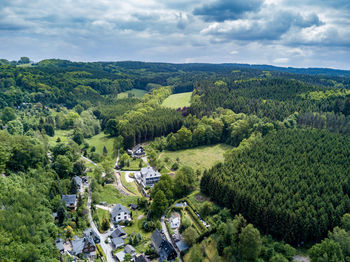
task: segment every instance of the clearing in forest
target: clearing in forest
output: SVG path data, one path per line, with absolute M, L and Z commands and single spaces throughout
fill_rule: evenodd
M 189 149 L 174 151 L 163 151 L 159 157 L 163 163 L 164 162 L 166 167 L 170 170 L 173 164 L 177 162 L 181 168 L 181 166 L 189 166 L 194 169 L 198 169 L 202 170 L 207 169 L 213 166 L 215 162 L 224 161 L 224 153 L 228 150 L 232 149 L 232 147 L 228 145 L 224 144 L 215 144 L 217 145 L 203 146 Z
M 131 89 L 131 90 L 123 92 L 118 94 L 118 99 L 127 98 L 128 98 L 128 94 L 130 93 L 134 96 L 132 97 L 138 98 L 142 98 L 147 92 L 147 91 L 139 89 Z
M 184 93 L 180 93 L 171 95 L 163 101 L 162 105 L 165 107 L 173 108 L 178 109 L 176 108 L 189 107 L 190 105 L 190 103 L 192 92 L 186 92 Z

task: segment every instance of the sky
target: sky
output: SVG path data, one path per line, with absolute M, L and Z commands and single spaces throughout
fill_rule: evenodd
M 234 63 L 267 64 L 279 66 L 310 67 L 324 67 L 344 69 L 350 69 L 350 0 L 191 0 L 36 0 L 0 0 L 0 59 L 17 60 L 22 56 L 27 56 L 36 61 L 49 58 L 57 58 L 75 61 L 123 61 L 128 60 L 182 63 L 204 62 L 209 63 Z

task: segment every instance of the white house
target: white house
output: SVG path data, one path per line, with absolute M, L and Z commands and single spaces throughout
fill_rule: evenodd
M 146 168 L 141 168 L 140 175 L 141 180 L 142 184 L 145 188 L 147 186 L 151 187 L 156 183 L 158 182 L 161 176 L 161 174 L 157 171 L 156 171 L 151 167 L 144 167 Z
M 129 210 L 127 208 L 120 204 L 116 204 L 113 208 L 111 213 L 112 217 L 112 222 L 115 223 L 119 223 L 119 222 L 128 220 L 130 221 L 131 219 Z

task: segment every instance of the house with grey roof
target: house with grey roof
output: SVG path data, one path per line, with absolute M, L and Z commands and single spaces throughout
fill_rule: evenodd
M 71 208 L 69 209 L 74 210 L 76 209 L 77 201 L 77 196 L 74 194 L 70 195 L 62 195 L 62 199 L 61 197 L 63 203 L 65 204 L 66 208 Z
M 153 233 L 152 236 L 152 244 L 156 250 L 159 256 L 159 261 L 163 262 L 163 261 L 167 260 L 168 261 L 174 260 L 177 256 L 176 250 L 175 250 L 173 246 L 164 236 L 157 228 Z
M 126 254 L 130 254 L 132 257 L 133 259 L 136 255 L 136 251 L 134 247 L 128 244 L 128 245 L 125 246 L 124 250 L 117 253 L 116 253 L 115 257 L 116 256 L 117 261 L 124 261 L 124 258 Z
M 101 242 L 99 235 L 91 228 L 89 228 L 84 231 L 84 236 L 88 237 L 92 237 L 94 241 L 96 244 L 100 243 L 100 240 Z
M 133 156 L 136 157 L 144 156 L 145 154 L 145 152 L 144 147 L 139 144 L 137 145 L 133 148 Z
M 56 239 L 56 247 L 62 255 L 63 252 L 64 254 L 64 243 L 63 239 Z
M 127 234 L 126 233 L 121 226 L 118 225 L 111 235 L 109 236 L 112 238 L 120 237 L 121 238 L 125 238 Z
M 94 242 L 92 237 L 88 236 L 84 236 L 81 238 L 75 236 L 72 242 L 72 250 L 69 252 L 73 255 L 79 257 L 84 257 L 95 258 L 96 256 L 96 246 Z
M 146 258 L 144 254 L 142 254 L 140 255 L 135 258 L 135 262 L 149 262 L 151 261 L 147 258 Z
M 122 221 L 126 221 L 126 220 L 130 221 L 131 219 L 129 210 L 127 208 L 120 204 L 116 204 L 113 208 L 111 214 L 112 218 L 112 222 L 114 223 L 118 223 Z
M 123 239 L 120 237 L 113 237 L 115 238 L 111 238 L 112 246 L 113 244 L 114 248 L 118 248 L 124 246 L 124 244 L 125 244 Z
M 141 168 L 140 174 L 141 182 L 143 186 L 143 187 L 150 186 L 148 187 L 153 187 L 154 184 L 158 182 L 161 176 L 161 174 L 157 171 L 155 170 L 151 167 L 144 167 L 146 168 Z
M 83 183 L 82 178 L 79 177 L 79 176 L 75 176 L 71 179 L 74 179 L 77 185 L 77 189 L 79 189 L 76 191 L 82 192 L 83 190 Z

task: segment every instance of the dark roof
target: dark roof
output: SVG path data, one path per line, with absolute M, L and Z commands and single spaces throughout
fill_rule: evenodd
M 143 254 L 135 258 L 135 262 L 148 262 L 149 261 Z
M 117 226 L 117 227 L 114 231 L 110 236 L 112 237 L 110 238 L 115 238 L 123 236 L 127 235 L 126 234 L 126 232 L 119 226 Z
M 67 205 L 65 206 L 75 205 L 76 201 L 76 197 L 77 198 L 75 194 L 71 195 L 62 195 L 62 201 Z
M 161 246 L 160 249 L 159 254 L 161 261 L 168 260 L 171 253 L 176 252 L 173 246 L 169 241 L 165 240 L 166 241 L 163 241 Z
M 137 209 L 138 206 L 135 204 L 129 204 L 129 207 L 133 209 Z
M 170 242 L 166 240 L 162 233 L 157 229 L 156 229 L 152 235 L 152 243 L 160 257 L 160 259 L 161 261 L 168 260 L 170 253 L 171 255 L 174 251 L 176 254 L 176 252 L 173 246 Z
M 128 214 L 129 214 L 129 210 L 127 208 L 120 204 L 116 204 L 113 208 L 112 211 L 112 217 L 115 217 L 122 212 L 124 212 Z
M 143 146 L 139 144 L 137 145 L 133 148 L 133 152 L 134 151 L 140 150 L 138 149 L 144 150 Z
M 95 240 L 96 238 L 100 239 L 99 235 L 91 228 L 89 228 L 85 230 L 84 233 L 85 236 L 90 236 L 94 238 Z
M 158 251 L 163 241 L 165 240 L 163 236 L 159 230 L 157 229 L 153 232 L 152 237 L 152 242 L 154 246 L 158 253 Z

